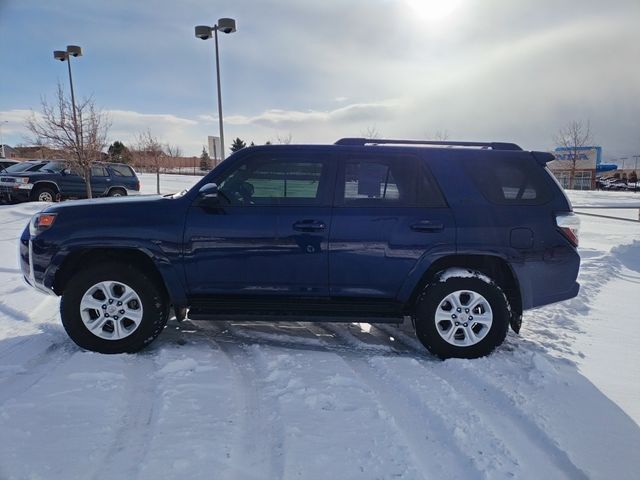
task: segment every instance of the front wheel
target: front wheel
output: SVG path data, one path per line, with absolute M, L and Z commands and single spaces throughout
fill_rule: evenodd
M 503 342 L 506 336 L 510 317 L 508 300 L 500 287 L 480 272 L 466 270 L 463 276 L 449 275 L 445 271 L 435 276 L 436 281 L 425 288 L 417 303 L 415 323 L 417 337 L 430 352 L 443 359 L 450 358 L 475 358 L 487 355 Z
M 36 201 L 45 202 L 53 202 L 56 197 L 56 192 L 52 188 L 48 187 L 39 187 L 36 191 L 33 197 Z
M 153 341 L 161 332 L 168 320 L 168 308 L 167 301 L 160 286 L 143 272 L 131 265 L 115 263 L 97 265 L 81 271 L 71 278 L 64 291 L 60 307 L 63 326 L 73 341 L 80 347 L 97 352 L 111 354 L 116 353 L 137 352 Z

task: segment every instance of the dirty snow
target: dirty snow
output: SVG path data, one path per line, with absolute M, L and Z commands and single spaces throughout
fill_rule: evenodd
M 532 479 L 635 479 L 640 468 L 640 359 L 639 348 L 640 224 L 582 217 L 580 296 L 574 300 L 525 313 L 521 336 L 510 333 L 503 348 L 484 359 L 438 361 L 425 352 L 407 327 L 292 323 L 281 324 L 247 323 L 171 322 L 152 347 L 137 355 L 106 356 L 79 350 L 66 336 L 60 324 L 57 298 L 42 295 L 23 285 L 16 261 L 17 239 L 28 218 L 43 205 L 25 204 L 0 208 L 0 479 L 42 478 L 47 479 L 281 478 Z M 196 177 L 162 176 L 164 192 L 177 191 L 198 181 Z M 154 175 L 141 175 L 144 193 L 153 193 Z M 600 193 L 589 197 L 590 202 L 608 201 L 617 196 Z

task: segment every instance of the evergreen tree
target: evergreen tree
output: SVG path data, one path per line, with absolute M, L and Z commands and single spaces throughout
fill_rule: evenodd
M 125 163 L 129 163 L 132 161 L 132 157 L 131 153 L 127 147 L 121 142 L 116 140 L 109 146 L 108 151 L 108 159 L 110 162 Z
M 210 158 L 204 146 L 203 147 L 202 152 L 200 158 L 200 170 L 202 171 L 206 171 L 210 170 L 211 166 L 210 165 Z
M 233 141 L 233 142 L 230 148 L 231 152 L 235 152 L 242 149 L 242 148 L 246 147 L 246 143 L 238 137 Z

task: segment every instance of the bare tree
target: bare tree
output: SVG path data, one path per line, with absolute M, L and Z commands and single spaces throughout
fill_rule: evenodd
M 593 140 L 589 121 L 584 122 L 573 120 L 563 127 L 559 129 L 558 133 L 554 136 L 554 140 L 557 146 L 562 147 L 567 153 L 571 162 L 571 166 L 569 182 L 569 188 L 572 189 L 574 184 L 577 160 L 579 159 L 580 151 L 585 147 L 590 145 Z
M 448 131 L 445 129 L 443 130 L 437 130 L 433 136 L 433 139 L 437 141 L 446 141 L 449 139 L 449 135 Z
M 182 155 L 182 151 L 180 147 L 176 145 L 172 145 L 168 143 L 164 145 L 164 150 L 165 154 L 169 157 L 175 158 L 183 156 Z
M 286 135 L 281 137 L 279 133 L 277 136 L 277 141 L 279 144 L 283 144 L 287 145 L 291 144 L 293 138 L 291 132 L 290 132 Z
M 65 95 L 62 87 L 59 82 L 55 102 L 50 104 L 44 97 L 41 101 L 41 113 L 37 114 L 33 112 L 26 121 L 26 127 L 30 134 L 29 140 L 36 145 L 44 146 L 58 151 L 68 164 L 76 168 L 85 181 L 87 198 L 92 198 L 91 184 L 91 165 L 100 158 L 103 150 L 106 145 L 107 134 L 110 127 L 110 121 L 107 115 L 96 106 L 92 97 L 84 99 L 76 105 L 76 118 L 73 114 L 73 106 L 71 102 Z
M 164 153 L 163 145 L 158 140 L 149 130 L 138 134 L 133 153 L 138 165 L 147 167 L 152 166 L 155 170 L 157 182 L 157 193 L 160 194 L 160 161 Z
M 368 126 L 365 130 L 361 131 L 361 136 L 368 139 L 378 139 L 382 136 L 375 125 L 371 126 Z

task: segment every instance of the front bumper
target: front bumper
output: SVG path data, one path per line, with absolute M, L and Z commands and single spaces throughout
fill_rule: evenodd
M 0 185 L 0 201 L 4 203 L 12 203 L 25 202 L 30 200 L 31 188 L 16 188 L 15 186 Z M 28 185 L 32 188 L 31 184 L 24 184 L 24 187 Z
M 28 225 L 23 232 L 19 241 L 19 263 L 25 282 L 41 292 L 52 295 L 56 295 L 52 287 L 56 269 L 51 263 L 55 250 L 45 242 L 32 239 L 29 230 Z

